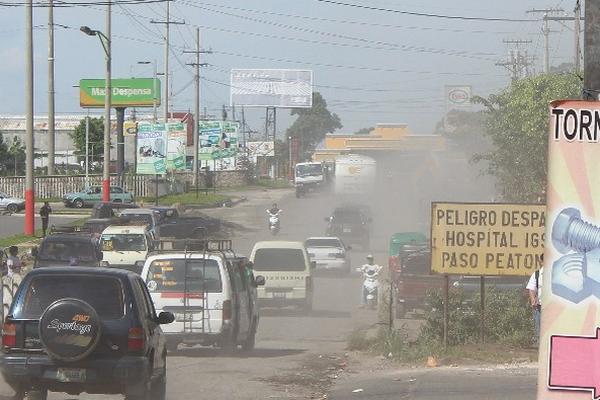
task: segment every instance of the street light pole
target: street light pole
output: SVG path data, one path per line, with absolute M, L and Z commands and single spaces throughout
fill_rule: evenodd
M 32 0 L 27 0 L 25 4 L 26 18 L 26 38 L 25 42 L 26 62 L 26 89 L 25 87 L 26 103 L 25 107 L 26 113 L 26 165 L 25 206 L 25 219 L 24 234 L 28 236 L 33 236 L 35 231 L 35 200 L 33 168 L 34 158 L 34 123 L 33 119 L 34 109 L 33 99 L 34 93 L 34 85 L 33 44 L 33 21 Z
M 54 75 L 54 27 L 53 4 L 53 0 L 49 0 L 48 3 L 48 138 L 48 159 L 47 175 L 54 175 L 55 153 L 55 98 Z
M 105 35 L 106 47 L 105 99 L 104 150 L 103 174 L 102 193 L 102 202 L 110 202 L 110 139 L 111 117 L 111 42 L 111 1 L 107 2 L 106 17 L 106 31 Z

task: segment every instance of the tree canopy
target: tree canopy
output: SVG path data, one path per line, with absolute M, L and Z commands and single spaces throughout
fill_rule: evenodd
M 485 131 L 493 143 L 493 150 L 476 156 L 475 161 L 488 161 L 487 172 L 496 177 L 499 190 L 506 201 L 533 202 L 543 199 L 546 187 L 547 167 L 547 156 L 549 113 L 549 103 L 554 100 L 580 97 L 582 85 L 579 77 L 571 74 L 545 74 L 523 79 L 515 82 L 501 92 L 486 99 L 477 97 L 476 101 L 485 105 Z
M 308 153 L 313 151 L 318 143 L 325 138 L 326 134 L 342 128 L 341 121 L 337 114 L 332 113 L 328 110 L 326 101 L 319 92 L 313 92 L 313 104 L 312 108 L 306 109 L 294 109 L 290 112 L 292 116 L 296 115 L 298 117 L 291 126 L 286 130 L 286 136 L 300 137 L 301 149 L 300 147 L 301 159 Z
M 89 151 L 90 155 L 95 155 L 95 160 L 102 156 L 103 152 L 104 122 L 104 118 L 90 118 L 89 123 Z M 82 159 L 86 153 L 86 120 L 82 119 L 79 124 L 70 135 L 74 142 L 76 149 L 76 154 Z

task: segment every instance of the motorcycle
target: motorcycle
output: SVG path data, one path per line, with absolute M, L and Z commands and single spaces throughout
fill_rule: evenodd
M 359 269 L 359 270 L 363 275 L 363 292 L 366 292 L 366 304 L 368 308 L 373 309 L 377 306 L 378 300 L 378 290 L 379 282 L 378 278 L 379 276 L 380 268 L 370 268 L 365 270 Z
M 269 229 L 272 235 L 274 236 L 278 234 L 280 229 L 280 218 L 279 218 L 281 211 L 274 213 L 267 211 L 267 212 L 269 216 Z

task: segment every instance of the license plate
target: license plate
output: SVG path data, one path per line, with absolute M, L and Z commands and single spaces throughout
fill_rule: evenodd
M 180 322 L 193 321 L 194 321 L 194 315 L 190 313 L 187 314 L 183 313 L 176 313 L 175 315 L 176 321 Z
M 281 298 L 285 299 L 286 297 L 286 293 L 284 292 L 273 292 L 273 298 Z
M 63 368 L 59 368 L 56 375 L 56 379 L 61 382 L 86 382 L 86 369 L 77 369 Z

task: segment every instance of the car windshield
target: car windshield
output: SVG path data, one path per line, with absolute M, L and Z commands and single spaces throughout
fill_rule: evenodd
M 82 300 L 91 305 L 100 317 L 107 319 L 120 319 L 124 314 L 123 289 L 120 280 L 110 277 L 87 275 L 55 275 L 44 275 L 33 278 L 22 299 L 22 304 L 16 303 L 13 312 L 13 318 L 38 319 L 47 307 L 55 301 L 64 298 L 74 298 Z
M 333 215 L 333 222 L 342 223 L 362 223 L 361 215 L 358 211 L 354 210 L 336 210 Z
M 143 251 L 147 250 L 145 236 L 140 234 L 104 234 L 102 237 L 102 251 Z
M 326 247 L 332 247 L 339 248 L 343 247 L 339 239 L 329 238 L 326 238 L 322 239 L 308 239 L 305 244 L 307 248 Z
M 140 214 L 129 213 L 125 214 L 122 214 L 122 217 L 127 220 L 133 222 L 138 223 L 152 227 L 153 227 L 153 219 L 151 215 L 147 214 Z
M 301 249 L 273 248 L 263 248 L 256 251 L 254 258 L 254 269 L 257 271 L 302 271 L 306 269 L 304 253 Z
M 94 261 L 96 258 L 96 249 L 90 240 L 60 240 L 54 239 L 44 241 L 40 249 L 38 257 L 41 260 L 55 261 L 68 262 L 75 258 L 81 261 Z
M 307 164 L 303 165 L 300 165 L 296 166 L 296 175 L 299 176 L 311 176 L 322 175 L 323 173 L 323 169 L 321 164 Z
M 187 261 L 182 259 L 153 260 L 145 279 L 148 287 L 151 292 L 180 292 L 189 291 L 199 293 L 218 293 L 222 291 L 222 283 L 219 264 L 215 259 L 188 259 Z

